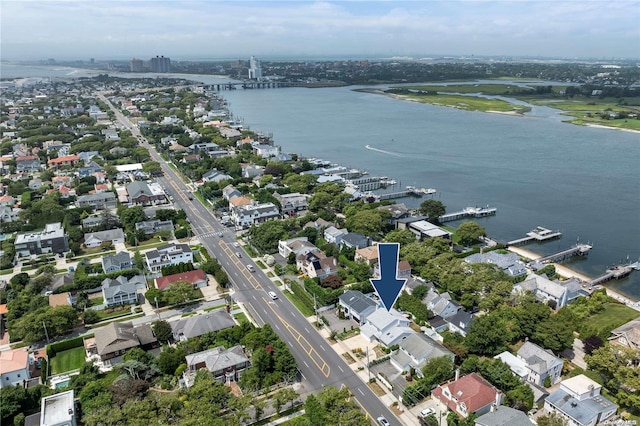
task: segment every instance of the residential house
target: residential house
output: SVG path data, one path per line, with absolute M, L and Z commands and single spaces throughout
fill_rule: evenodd
M 20 156 L 15 158 L 16 166 L 16 173 L 32 173 L 41 170 L 41 166 L 39 157 L 34 155 L 27 155 L 25 156 Z
M 48 303 L 50 307 L 65 306 L 75 306 L 77 300 L 76 296 L 72 295 L 72 293 L 68 292 L 56 294 L 50 294 L 48 297 Z
M 366 322 L 361 326 L 360 333 L 370 342 L 376 340 L 388 347 L 395 345 L 405 338 L 416 332 L 409 326 L 411 321 L 394 309 L 388 310 L 380 307 L 375 311 L 366 317 Z
M 125 240 L 125 236 L 123 230 L 120 228 L 114 229 L 89 233 L 84 234 L 84 244 L 87 248 L 91 248 L 98 247 L 103 243 L 109 242 L 114 245 L 117 244 L 124 244 Z
M 19 214 L 22 209 L 10 207 L 11 206 L 2 205 L 4 206 L 0 206 L 0 223 L 4 223 L 13 222 L 19 219 Z
M 103 170 L 101 166 L 94 161 L 90 161 L 89 163 L 84 166 L 79 168 L 77 172 L 79 177 L 82 178 L 86 177 L 91 176 L 95 173 L 102 172 Z
M 542 386 L 548 376 L 552 385 L 560 381 L 563 364 L 563 360 L 557 357 L 549 350 L 547 350 L 527 340 L 517 353 L 517 357 L 521 359 L 525 362 L 528 372 L 526 380 L 538 386 Z
M 5 207 L 12 207 L 14 206 L 16 202 L 12 195 L 4 195 L 0 197 L 0 206 Z
M 153 235 L 162 230 L 169 230 L 172 234 L 174 230 L 174 226 L 172 221 L 168 220 L 163 221 L 159 220 L 146 220 L 148 221 L 139 222 L 135 224 L 136 230 L 141 230 L 147 235 Z
M 341 245 L 343 237 L 349 233 L 346 229 L 339 229 L 333 226 L 330 226 L 325 229 L 323 234 L 324 238 L 327 242 L 332 244 Z
M 75 403 L 74 390 L 67 391 L 43 397 L 41 400 L 41 411 L 36 415 L 38 419 L 35 424 L 42 426 L 76 426 L 78 423 L 78 410 Z
M 202 181 L 205 182 L 219 182 L 232 179 L 233 178 L 229 175 L 219 171 L 216 169 L 212 169 L 202 175 Z
M 548 396 L 545 400 L 544 407 L 547 411 L 557 413 L 566 420 L 568 426 L 591 426 L 602 422 L 613 416 L 616 412 L 618 408 L 616 404 L 607 398 L 601 395 L 601 385 L 582 374 L 565 380 L 560 383 L 560 388 Z
M 437 386 L 432 392 L 432 396 L 447 406 L 447 408 L 455 413 L 461 418 L 465 418 L 472 414 L 481 415 L 490 412 L 492 405 L 499 406 L 503 395 L 479 374 L 474 373 L 458 378 L 457 372 L 455 380 Z
M 410 214 L 408 209 L 405 204 L 401 203 L 394 204 L 385 206 L 381 206 L 377 208 L 379 210 L 389 212 L 390 216 L 387 221 L 387 223 L 395 228 L 397 221 L 401 219 L 407 218 Z
M 164 290 L 173 284 L 180 282 L 186 282 L 198 288 L 206 287 L 208 284 L 208 279 L 205 273 L 202 270 L 198 269 L 192 271 L 179 273 L 155 278 L 155 286 L 160 290 Z
M 215 332 L 235 326 L 236 324 L 234 320 L 226 310 L 222 309 L 209 312 L 205 314 L 193 316 L 181 319 L 172 323 L 171 324 L 173 335 L 173 339 L 177 342 L 201 336 L 207 333 Z
M 434 358 L 446 356 L 453 362 L 455 357 L 453 353 L 437 342 L 429 337 L 421 333 L 414 333 L 399 342 L 399 346 L 398 350 L 394 351 L 390 358 L 390 362 L 395 368 L 401 372 L 409 372 L 411 368 L 414 368 L 418 375 L 422 378 L 422 370 L 428 361 Z
M 253 144 L 253 154 L 260 156 L 263 158 L 267 158 L 274 157 L 280 154 L 281 150 L 281 147 L 277 145 L 263 144 Z
M 195 163 L 200 161 L 201 159 L 200 155 L 196 154 L 187 154 L 189 155 L 185 155 L 182 159 L 182 162 L 186 164 Z
M 247 228 L 252 225 L 261 223 L 272 219 L 276 219 L 280 217 L 279 211 L 276 205 L 270 202 L 267 203 L 253 204 L 231 208 L 231 218 L 237 227 Z
M 127 190 L 129 203 L 133 205 L 141 205 L 146 206 L 154 204 L 161 204 L 167 202 L 167 198 L 160 184 L 156 183 L 149 183 L 145 181 L 133 181 L 135 182 L 130 182 L 125 185 Z
M 294 193 L 284 194 L 280 194 L 274 191 L 273 196 L 279 201 L 281 208 L 282 215 L 295 216 L 297 212 L 307 210 L 308 206 L 308 200 L 309 196 L 306 194 Z
M 229 205 L 230 209 L 233 209 L 239 207 L 251 205 L 253 204 L 253 200 L 251 198 L 243 196 L 235 196 L 229 199 Z
M 411 277 L 411 267 L 408 261 L 404 260 L 397 263 L 396 276 L 399 279 L 407 279 Z M 380 265 L 376 264 L 374 267 L 373 275 L 376 279 L 380 277 Z
M 331 226 L 331 223 L 321 218 L 319 218 L 314 221 L 307 222 L 304 226 L 303 228 L 312 227 L 318 231 L 323 232 L 327 227 Z
M 116 195 L 112 192 L 104 192 L 102 193 L 91 194 L 83 195 L 79 196 L 76 201 L 76 206 L 81 207 L 90 206 L 94 211 L 99 210 L 116 209 Z
M 341 246 L 345 246 L 351 248 L 357 249 L 362 248 L 369 246 L 371 242 L 370 238 L 362 234 L 350 232 L 343 236 L 341 242 Z
M 242 136 L 242 134 L 239 130 L 231 128 L 225 127 L 221 127 L 219 130 L 221 136 L 227 138 L 225 139 L 230 139 Z
M 22 385 L 31 378 L 29 366 L 33 361 L 31 356 L 26 348 L 21 348 L 17 349 L 0 351 L 0 388 L 16 385 Z
M 81 161 L 79 156 L 75 154 L 69 155 L 48 160 L 48 166 L 57 168 L 64 167 L 72 167 L 78 165 Z
M 58 222 L 45 225 L 45 230 L 37 232 L 22 233 L 18 233 L 14 242 L 15 251 L 17 256 L 39 255 L 45 253 L 63 253 L 69 250 L 68 236 L 63 229 L 62 224 Z
M 187 244 L 168 244 L 168 245 L 153 249 L 145 253 L 146 261 L 148 269 L 152 272 L 160 272 L 162 268 L 171 265 L 176 265 L 180 263 L 193 263 L 193 252 Z
M 230 201 L 231 198 L 236 197 L 241 197 L 242 193 L 236 189 L 233 185 L 229 184 L 230 185 L 225 186 L 222 191 L 222 195 L 225 200 Z
M 611 335 L 608 339 L 611 344 L 617 345 L 634 349 L 640 353 L 640 318 L 636 318 L 618 327 L 611 331 Z
M 337 275 L 338 271 L 338 268 L 336 260 L 333 256 L 327 257 L 320 251 L 312 251 L 297 256 L 296 263 L 297 268 L 305 275 L 311 278 L 316 278 L 323 279 L 332 275 Z
M 424 220 L 420 220 L 413 222 L 409 223 L 407 229 L 416 235 L 417 239 L 421 240 L 425 238 L 441 238 L 450 239 L 452 234 L 452 233 L 438 226 Z
M 378 257 L 379 255 L 377 245 L 365 247 L 356 250 L 354 258 L 354 261 L 368 264 L 370 267 L 378 263 Z
M 453 301 L 448 293 L 439 294 L 432 288 L 430 288 L 428 293 L 422 301 L 433 314 L 445 318 L 453 317 L 462 307 Z
M 476 253 L 464 258 L 465 262 L 470 263 L 489 263 L 498 266 L 502 271 L 513 277 L 524 275 L 528 272 L 527 271 L 524 263 L 519 260 L 519 256 L 515 253 L 500 254 L 494 251 L 492 251 L 485 253 Z
M 355 320 L 357 323 L 362 324 L 366 321 L 367 317 L 376 310 L 378 304 L 373 300 L 359 291 L 355 290 L 348 290 L 339 296 L 338 303 L 339 308 L 344 314 L 345 318 Z
M 491 408 L 490 412 L 483 415 L 475 419 L 475 426 L 534 426 L 534 424 L 524 412 L 507 406 L 496 406 Z
M 122 251 L 112 255 L 104 255 L 101 260 L 103 270 L 105 274 L 131 269 L 133 266 L 131 255 L 127 251 Z
M 89 355 L 98 355 L 102 361 L 108 361 L 124 354 L 127 350 L 138 347 L 144 350 L 148 350 L 158 346 L 158 342 L 149 324 L 141 324 L 134 327 L 132 322 L 114 322 L 102 327 L 95 329 L 93 338 L 84 339 L 84 345 L 86 350 Z
M 101 286 L 104 302 L 108 307 L 127 304 L 134 304 L 138 302 L 137 290 L 145 290 L 147 286 L 146 280 L 143 275 L 138 275 L 128 279 L 124 276 L 120 276 L 115 279 L 105 278 L 102 282 Z
M 312 251 L 320 251 L 316 246 L 309 242 L 307 237 L 298 237 L 287 240 L 279 240 L 278 247 L 278 251 L 281 257 L 287 260 L 291 253 L 294 253 L 296 257 L 301 254 L 305 254 Z
M 70 176 L 54 176 L 52 179 L 52 184 L 54 188 L 60 188 L 61 186 L 65 186 L 70 187 L 72 184 L 73 178 Z
M 465 337 L 468 332 L 473 319 L 473 315 L 469 313 L 464 310 L 460 309 L 453 315 L 445 319 L 449 325 L 449 331 L 458 333 Z
M 82 219 L 82 226 L 85 230 L 93 228 L 99 226 L 111 227 L 121 225 L 119 218 L 115 215 L 107 212 L 103 212 L 102 214 L 98 214 L 86 217 L 87 218 Z
M 525 280 L 515 285 L 514 286 L 513 293 L 530 292 L 534 293 L 537 300 L 551 305 L 554 309 L 558 310 L 564 306 L 570 301 L 578 297 L 580 294 L 570 292 L 568 288 L 543 276 L 535 274 L 530 274 Z
M 260 166 L 254 165 L 247 165 L 242 168 L 242 177 L 252 179 L 256 177 L 262 176 L 264 173 L 264 168 Z
M 34 190 L 34 191 L 37 190 L 42 187 L 44 183 L 42 181 L 40 178 L 34 178 L 30 180 L 28 184 L 29 189 Z
M 206 369 L 212 374 L 216 380 L 224 383 L 231 382 L 237 382 L 240 378 L 245 370 L 251 366 L 249 359 L 246 355 L 242 346 L 238 345 L 225 350 L 222 346 L 191 354 L 186 356 L 187 369 L 183 374 L 184 383 L 187 388 L 192 386 L 197 372 L 201 369 Z

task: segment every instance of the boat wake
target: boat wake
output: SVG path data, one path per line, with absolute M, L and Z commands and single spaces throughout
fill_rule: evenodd
M 367 144 L 365 147 L 366 149 L 382 153 L 393 156 L 400 157 L 410 157 L 409 155 L 405 154 L 397 153 L 380 149 L 378 148 L 373 147 Z

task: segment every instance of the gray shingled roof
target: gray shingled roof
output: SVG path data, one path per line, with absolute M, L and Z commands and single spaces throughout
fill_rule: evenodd
M 525 413 L 507 406 L 497 406 L 494 410 L 479 417 L 475 420 L 477 426 L 531 426 L 534 424 Z
M 222 370 L 249 361 L 242 348 L 239 344 L 226 350 L 222 346 L 185 356 L 188 367 L 204 362 L 207 369 L 211 372 Z
M 562 360 L 558 358 L 551 353 L 537 345 L 528 341 L 518 350 L 517 355 L 525 361 L 531 370 L 539 374 L 546 373 L 555 364 L 562 363 Z
M 339 295 L 339 300 L 353 312 L 362 313 L 367 309 L 371 307 L 375 307 L 377 304 L 370 298 L 365 295 L 359 291 L 347 290 L 340 297 Z
M 155 342 L 157 340 L 148 324 L 143 324 L 135 328 L 131 322 L 115 322 L 95 330 L 95 338 L 97 350 L 99 355 L 104 355 L 118 350 L 124 350 Z
M 194 316 L 180 320 L 172 324 L 172 328 L 174 335 L 178 335 L 182 334 L 185 338 L 190 338 L 200 336 L 206 333 L 220 330 L 232 327 L 236 325 L 230 314 L 223 310 L 219 310 L 202 315 Z

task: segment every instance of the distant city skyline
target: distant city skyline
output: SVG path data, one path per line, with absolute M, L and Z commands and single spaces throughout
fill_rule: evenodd
M 35 60 L 53 58 L 58 60 L 150 58 L 160 54 L 177 60 L 189 58 L 248 58 L 254 54 L 258 59 L 333 57 L 375 58 L 407 56 L 417 58 L 433 55 L 496 56 L 586 58 L 640 58 L 640 1 L 495 1 L 473 0 L 425 1 L 196 1 L 9 1 L 3 0 L 0 18 L 0 60 Z

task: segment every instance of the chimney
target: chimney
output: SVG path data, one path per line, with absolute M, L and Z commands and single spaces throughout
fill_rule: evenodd
M 495 403 L 496 409 L 497 411 L 497 407 L 501 405 L 502 395 L 500 392 L 496 392 Z
M 459 380 L 460 370 L 458 369 L 456 369 L 455 374 L 455 381 Z

